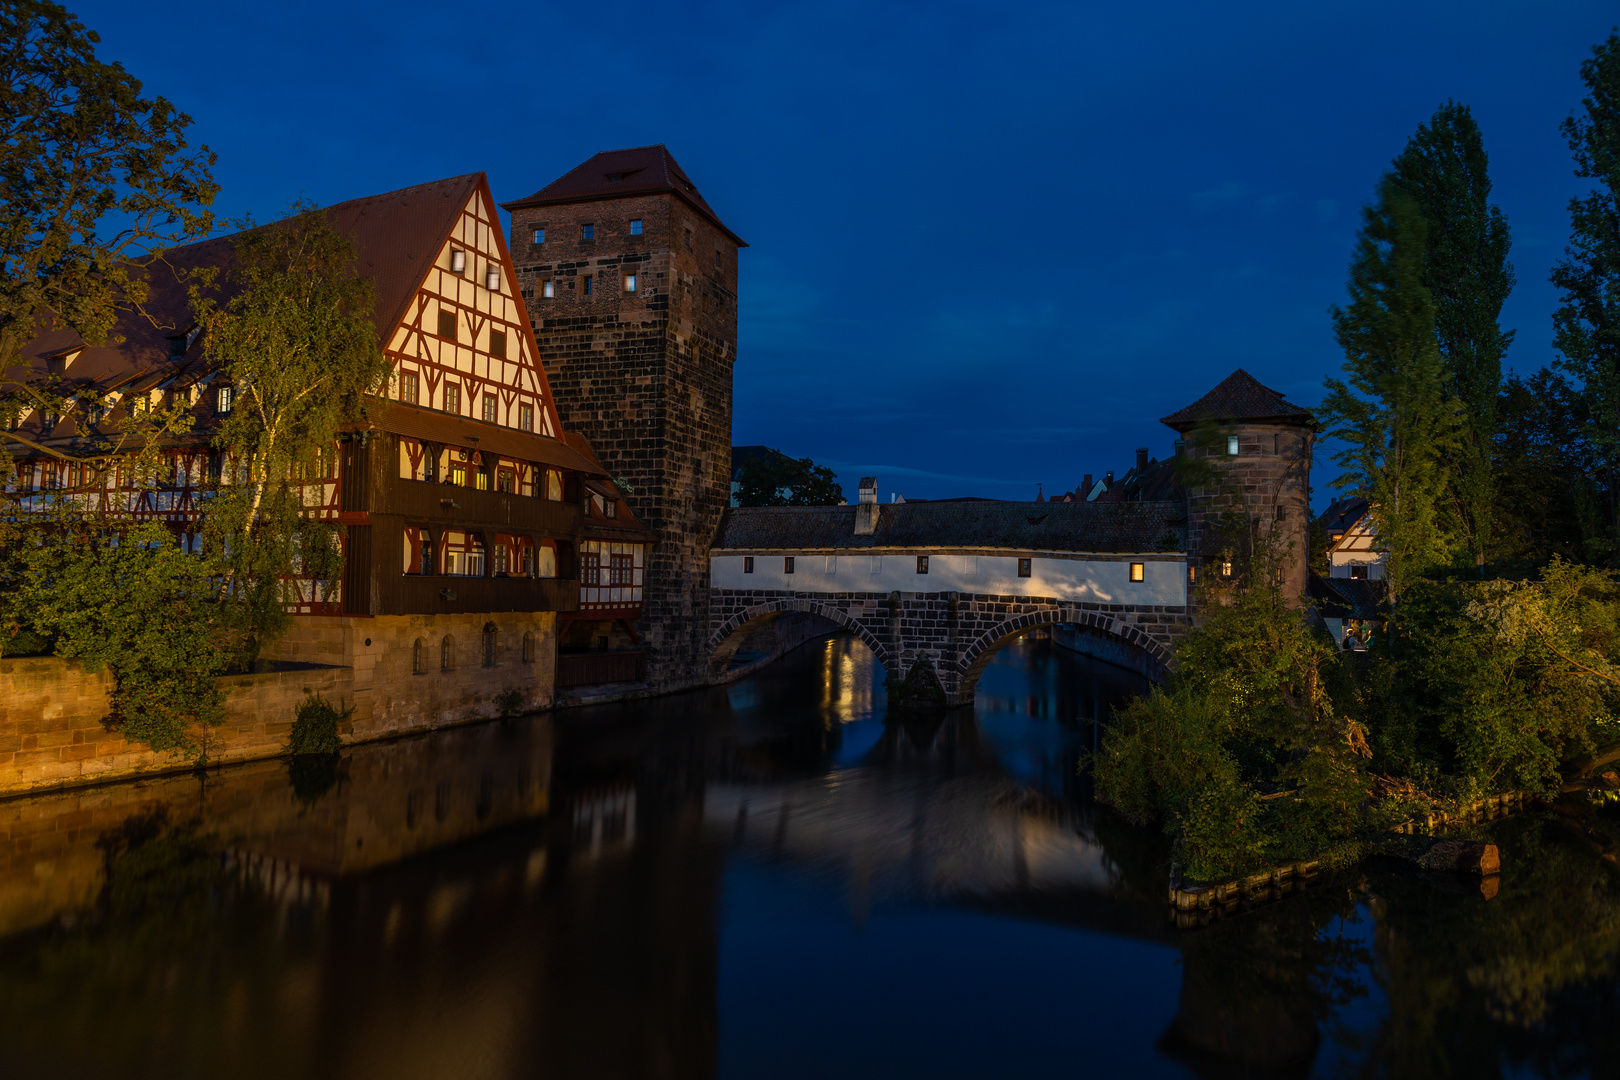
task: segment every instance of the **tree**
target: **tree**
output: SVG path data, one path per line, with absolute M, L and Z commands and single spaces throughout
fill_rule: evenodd
M 333 229 L 324 212 L 300 204 L 289 217 L 266 227 L 246 229 L 237 240 L 223 282 L 228 299 L 222 302 L 199 286 L 192 288 L 193 305 L 205 335 L 207 356 L 235 391 L 234 405 L 214 441 L 230 462 L 226 480 L 204 515 L 204 532 L 210 552 L 219 561 L 222 596 L 241 660 L 249 663 L 289 623 L 286 608 L 300 579 L 325 581 L 328 593 L 342 566 L 336 526 L 313 520 L 306 511 L 324 486 L 309 480 L 330 476 L 329 457 L 343 427 L 363 421 L 365 396 L 384 387 L 390 368 L 380 349 L 374 318 L 373 282 L 356 274 L 353 244 Z
M 1331 309 L 1336 337 L 1344 353 L 1348 383 L 1329 378 L 1321 413 L 1331 435 L 1349 444 L 1333 458 L 1346 470 L 1333 484 L 1368 499 L 1379 539 L 1386 552 L 1386 581 L 1392 605 L 1413 579 L 1445 561 L 1447 553 L 1436 512 L 1446 486 L 1445 455 L 1455 443 L 1453 412 L 1442 385 L 1443 366 L 1435 331 L 1435 304 L 1423 281 L 1426 225 L 1419 204 L 1388 175 L 1380 183 L 1376 201 L 1363 209 L 1363 225 L 1350 266 L 1348 307 Z
M 1571 115 L 1560 125 L 1575 159 L 1575 176 L 1596 181 L 1595 189 L 1570 201 L 1571 242 L 1550 277 L 1562 292 L 1561 305 L 1554 315 L 1555 346 L 1561 355 L 1558 365 L 1578 380 L 1593 422 L 1594 440 L 1600 450 L 1608 477 L 1609 517 L 1616 536 L 1615 554 L 1620 552 L 1620 475 L 1620 32 L 1613 32 L 1581 66 L 1581 76 L 1589 92 L 1582 102 L 1586 115 Z
M 104 343 L 121 309 L 140 306 L 147 294 L 146 272 L 155 268 L 165 247 L 207 235 L 214 225 L 209 207 L 218 189 L 209 171 L 216 158 L 205 146 L 190 150 L 183 135 L 192 121 L 162 98 L 141 98 L 141 84 L 118 64 L 98 61 L 93 47 L 100 40 L 59 5 L 43 0 L 0 0 L 0 405 L 67 411 L 49 383 L 12 381 L 11 373 L 42 317 L 54 317 L 93 344 Z M 101 232 L 109 218 L 116 223 L 110 232 Z
M 1593 441 L 1594 426 L 1583 393 L 1560 374 L 1543 369 L 1526 380 L 1513 375 L 1504 381 L 1497 408 L 1498 432 L 1494 451 L 1493 562 L 1527 568 L 1541 566 L 1556 556 L 1575 562 L 1602 563 L 1614 547 L 1608 523 L 1608 493 L 1604 486 L 1603 455 Z
M 839 505 L 844 502 L 843 493 L 831 468 L 816 465 L 811 458 L 793 459 L 776 450 L 771 450 L 766 454 L 748 458 L 740 468 L 738 502 L 742 506 L 824 506 Z
M 1511 240 L 1505 217 L 1489 201 L 1491 186 L 1481 133 L 1467 106 L 1448 101 L 1418 130 L 1393 165 L 1393 181 L 1415 201 L 1426 222 L 1424 255 L 1420 279 L 1435 304 L 1435 334 L 1442 364 L 1442 393 L 1461 407 L 1457 435 L 1446 456 L 1447 494 L 1444 522 L 1476 565 L 1484 567 L 1492 539 L 1492 451 L 1502 359 L 1513 335 L 1500 329 L 1498 321 L 1504 301 L 1515 283 L 1507 257 Z

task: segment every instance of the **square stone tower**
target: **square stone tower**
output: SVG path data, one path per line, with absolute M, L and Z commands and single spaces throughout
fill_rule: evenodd
M 648 652 L 647 679 L 655 690 L 671 690 L 707 681 L 708 549 L 729 498 L 733 364 L 736 360 L 738 251 L 747 244 L 726 227 L 663 145 L 600 153 L 527 198 L 502 204 L 512 214 L 512 255 L 562 425 L 588 439 L 604 467 L 625 485 L 634 515 L 658 536 L 647 571 L 639 633 Z
M 1316 422 L 1309 410 L 1285 401 L 1281 393 L 1264 386 L 1240 368 L 1203 397 L 1160 421 L 1190 439 L 1183 452 L 1210 460 L 1219 479 L 1216 486 L 1188 490 L 1188 562 L 1202 573 L 1219 574 L 1223 551 L 1246 555 L 1259 540 L 1272 546 L 1282 577 L 1280 583 L 1290 596 L 1304 598 L 1309 571 L 1310 479 Z

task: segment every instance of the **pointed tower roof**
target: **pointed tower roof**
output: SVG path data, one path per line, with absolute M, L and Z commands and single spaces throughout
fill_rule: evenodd
M 1315 419 L 1309 410 L 1285 401 L 1281 392 L 1266 387 L 1240 367 L 1196 402 L 1163 418 L 1161 422 L 1180 432 L 1187 432 L 1203 421 L 1269 421 L 1315 427 Z
M 502 209 L 509 210 L 666 192 L 673 193 L 710 221 L 741 247 L 749 246 L 722 222 L 663 144 L 600 152 L 529 197 L 502 204 Z

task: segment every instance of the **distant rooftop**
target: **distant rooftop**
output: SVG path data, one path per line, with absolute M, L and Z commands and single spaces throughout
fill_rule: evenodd
M 1309 410 L 1285 401 L 1281 392 L 1265 387 L 1241 367 L 1205 395 L 1190 405 L 1163 418 L 1161 422 L 1180 432 L 1190 431 L 1202 421 L 1261 421 L 1268 420 L 1314 426 L 1314 418 Z

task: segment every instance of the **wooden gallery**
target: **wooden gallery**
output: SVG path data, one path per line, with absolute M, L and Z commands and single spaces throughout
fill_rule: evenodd
M 637 676 L 635 650 L 559 655 L 559 641 L 570 622 L 614 627 L 613 639 L 634 638 L 652 535 L 638 523 L 587 441 L 562 427 L 491 193 L 478 173 L 339 204 L 326 210 L 331 225 L 355 243 L 358 273 L 375 281 L 377 331 L 393 374 L 367 409 L 367 426 L 347 432 L 305 481 L 308 512 L 342 526 L 345 562 L 341 581 L 301 581 L 294 628 L 265 652 L 271 671 L 225 677 L 229 718 L 209 757 L 225 760 L 278 753 L 298 702 L 310 690 L 357 707 L 348 738 L 367 739 L 495 715 L 497 697 L 526 710 L 551 706 L 557 686 Z M 204 358 L 183 282 L 154 271 L 145 316 L 126 311 L 105 347 L 88 346 L 70 329 L 47 329 L 24 349 L 30 377 L 55 380 L 64 394 L 99 394 L 108 411 L 23 414 L 11 433 L 24 507 L 36 493 L 74 489 L 111 516 L 164 521 L 187 545 L 194 542 L 201 504 L 225 468 L 212 438 L 235 403 L 233 387 Z M 0 792 L 174 766 L 105 729 L 107 679 L 56 657 L 0 659 Z M 121 469 L 98 481 L 80 462 L 112 429 L 119 412 L 177 402 L 190 406 L 193 431 L 165 446 L 168 483 L 136 493 L 119 488 Z M 233 247 L 229 236 L 169 251 L 175 269 L 223 265 Z M 569 639 L 606 641 L 585 625 Z

